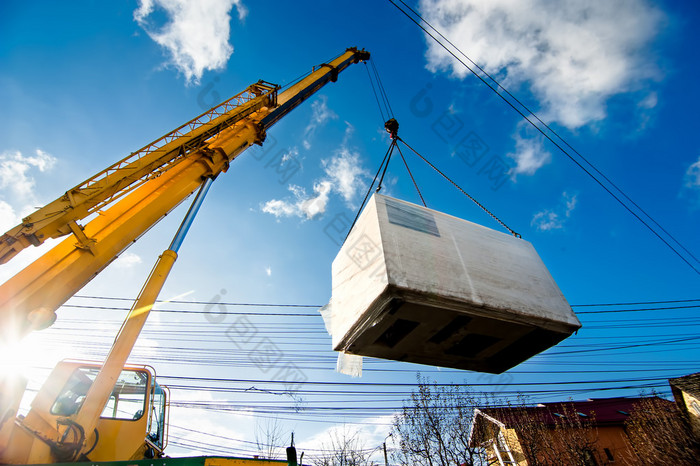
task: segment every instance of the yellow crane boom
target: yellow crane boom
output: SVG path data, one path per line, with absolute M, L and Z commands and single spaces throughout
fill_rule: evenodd
M 59 363 L 36 396 L 26 417 L 15 416 L 24 386 L 0 379 L 0 464 L 50 463 L 64 461 L 109 461 L 161 457 L 165 444 L 166 392 L 156 383 L 154 371 L 146 367 L 128 367 L 125 363 L 177 257 L 177 251 L 207 189 L 216 177 L 227 170 L 230 162 L 253 144 L 262 144 L 268 128 L 327 83 L 336 81 L 338 73 L 350 65 L 369 58 L 369 52 L 351 47 L 337 58 L 314 69 L 308 76 L 281 92 L 278 86 L 262 81 L 249 86 L 246 90 L 95 175 L 29 216 L 0 238 L 0 263 L 7 262 L 26 246 L 42 244 L 46 239 L 70 235 L 0 287 L 0 339 L 14 339 L 33 329 L 46 327 L 55 321 L 55 311 L 144 233 L 196 190 L 200 191 L 170 247 L 162 254 L 118 334 L 107 358 L 103 365 L 65 361 Z M 92 217 L 84 226 L 77 222 Z
M 334 60 L 318 67 L 308 76 L 282 92 L 278 92 L 278 87 L 261 81 L 250 86 L 246 90 L 90 178 L 24 219 L 22 223 L 0 237 L 0 261 L 7 261 L 28 245 L 37 245 L 49 238 L 71 235 L 0 287 L 0 326 L 13 334 L 22 333 L 51 324 L 55 318 L 55 311 L 138 238 L 197 189 L 206 178 L 214 178 L 226 171 L 231 161 L 253 144 L 263 144 L 267 130 L 277 121 L 327 83 L 336 80 L 338 73 L 351 64 L 369 58 L 368 52 L 351 48 Z M 96 217 L 83 226 L 77 222 L 95 213 Z

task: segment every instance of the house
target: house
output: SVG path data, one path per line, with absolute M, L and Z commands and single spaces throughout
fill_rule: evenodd
M 584 401 L 559 402 L 540 404 L 533 406 L 511 406 L 476 409 L 469 437 L 470 446 L 484 448 L 488 455 L 490 464 L 528 466 L 527 458 L 536 458 L 539 464 L 584 464 L 589 465 L 618 464 L 641 464 L 631 446 L 625 423 L 638 402 L 651 400 L 665 406 L 673 407 L 673 402 L 656 397 L 638 398 L 619 397 L 604 399 L 589 399 Z
M 669 383 L 678 408 L 685 418 L 686 422 L 690 425 L 692 431 L 696 438 L 700 441 L 700 373 L 696 373 L 677 378 L 669 379 Z

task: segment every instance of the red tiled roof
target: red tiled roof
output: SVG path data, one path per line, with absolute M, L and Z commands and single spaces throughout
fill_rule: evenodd
M 603 399 L 591 399 L 584 401 L 576 401 L 545 403 L 536 406 L 520 407 L 490 408 L 480 409 L 486 414 L 495 418 L 510 427 L 524 417 L 539 418 L 548 425 L 556 425 L 557 417 L 576 414 L 581 420 L 590 419 L 595 419 L 595 424 L 599 426 L 604 425 L 619 425 L 624 423 L 628 418 L 636 403 L 648 398 L 640 398 L 619 397 Z M 673 403 L 658 397 L 652 397 L 670 403 Z

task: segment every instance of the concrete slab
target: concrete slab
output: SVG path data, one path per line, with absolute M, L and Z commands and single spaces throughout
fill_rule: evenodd
M 553 346 L 582 326 L 530 242 L 449 215 L 382 195 L 374 194 L 333 263 L 329 328 L 335 350 L 358 355 L 493 373 L 500 373 Z

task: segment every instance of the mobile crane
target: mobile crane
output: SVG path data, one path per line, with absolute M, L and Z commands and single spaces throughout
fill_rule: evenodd
M 259 81 L 238 94 L 98 173 L 23 219 L 22 223 L 0 236 L 0 263 L 6 263 L 26 247 L 40 245 L 49 238 L 67 237 L 0 287 L 0 341 L 11 341 L 29 332 L 51 326 L 57 317 L 55 311 L 150 228 L 193 193 L 199 190 L 170 247 L 162 253 L 121 328 L 105 361 L 101 363 L 62 361 L 54 369 L 36 396 L 26 416 L 16 415 L 27 381 L 0 380 L 0 464 L 29 464 L 86 461 L 94 462 L 161 458 L 167 443 L 167 420 L 168 390 L 156 382 L 154 368 L 126 365 L 126 361 L 176 259 L 178 250 L 213 180 L 228 169 L 230 162 L 253 144 L 262 144 L 270 127 L 326 84 L 337 80 L 338 74 L 352 64 L 370 59 L 368 51 L 350 48 L 337 58 L 314 68 L 305 78 L 285 89 L 264 81 Z M 289 464 L 296 464 L 296 458 L 289 458 Z M 231 464 L 247 464 L 243 459 Z

